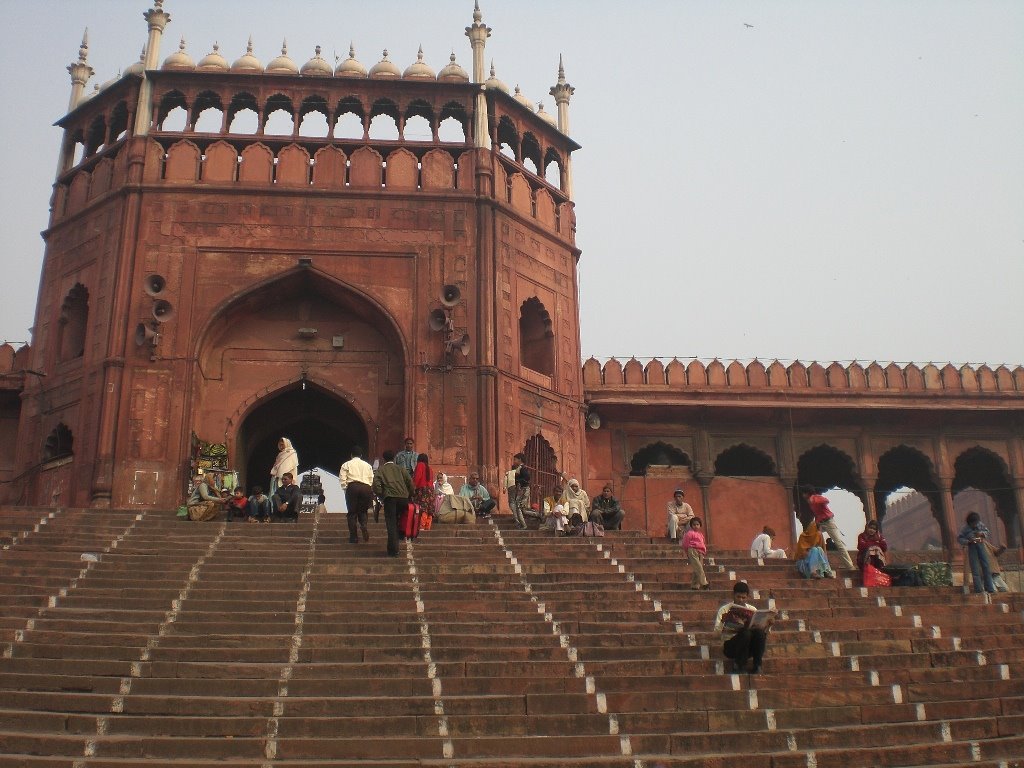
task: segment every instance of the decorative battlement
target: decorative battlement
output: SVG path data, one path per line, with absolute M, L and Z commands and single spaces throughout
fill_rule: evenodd
M 930 396 L 943 392 L 960 394 L 989 393 L 1024 395 L 1024 367 L 1018 366 L 1012 370 L 1003 365 L 994 370 L 987 365 L 954 367 L 950 362 L 941 367 L 931 363 L 921 366 L 911 363 L 904 366 L 892 363 L 884 367 L 876 361 L 865 367 L 856 361 L 847 365 L 835 362 L 825 366 L 817 362 L 805 364 L 796 360 L 787 366 L 776 360 L 767 366 L 755 359 L 745 365 L 739 361 L 725 363 L 717 359 L 707 362 L 695 359 L 686 364 L 676 358 L 666 363 L 655 357 L 644 365 L 634 357 L 624 363 L 612 357 L 603 364 L 591 356 L 583 365 L 583 385 L 589 390 L 608 390 L 626 387 L 646 387 L 667 390 L 691 390 L 713 388 L 793 390 L 810 391 L 927 392 Z
M 10 343 L 5 342 L 0 345 L 0 376 L 15 374 L 19 374 L 28 367 L 31 354 L 31 349 L 28 344 L 24 344 L 16 350 Z
M 29 369 L 31 350 L 27 344 L 15 350 L 11 343 L 0 344 L 0 393 L 18 393 L 23 391 L 25 386 L 26 370 Z

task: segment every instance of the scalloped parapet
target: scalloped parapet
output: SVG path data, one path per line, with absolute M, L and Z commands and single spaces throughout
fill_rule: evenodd
M 881 392 L 917 392 L 963 394 L 1012 393 L 1024 396 L 1024 366 L 1011 369 L 1003 364 L 994 370 L 988 365 L 957 367 L 950 363 L 939 366 L 931 362 L 921 367 L 911 363 L 902 367 L 896 363 L 882 364 L 873 361 L 865 367 L 856 360 L 846 365 L 834 361 L 825 366 L 817 362 L 806 364 L 795 360 L 787 366 L 776 360 L 767 365 L 756 359 L 745 364 L 737 360 L 727 362 L 715 359 L 707 363 L 695 358 L 685 365 L 676 358 L 666 362 L 653 357 L 645 365 L 633 357 L 624 364 L 613 357 L 602 363 L 592 356 L 583 363 L 583 384 L 590 389 L 633 387 L 660 387 L 674 390 L 695 389 L 758 389 L 765 390 L 796 389 L 804 391 L 825 390 L 873 394 Z

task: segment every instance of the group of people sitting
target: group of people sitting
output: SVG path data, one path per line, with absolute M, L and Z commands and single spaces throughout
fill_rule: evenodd
M 225 511 L 228 523 L 237 518 L 252 523 L 269 523 L 273 521 L 296 521 L 303 496 L 290 473 L 285 473 L 273 496 L 266 496 L 261 486 L 253 486 L 251 495 L 246 496 L 243 486 L 236 486 L 231 490 L 217 488 L 214 473 L 206 473 L 195 478 L 194 487 L 186 504 L 188 520 L 205 521 L 217 518 L 221 511 Z M 321 493 L 317 503 L 322 504 L 326 501 Z
M 582 534 L 588 523 L 599 526 L 604 530 L 620 530 L 625 513 L 619 501 L 614 496 L 610 485 L 603 486 L 601 494 L 592 501 L 586 491 L 582 489 L 578 480 L 574 478 L 563 488 L 560 483 L 554 485 L 550 496 L 545 497 L 542 501 L 540 509 L 531 512 L 540 520 L 542 529 L 553 531 L 557 535 L 569 536 Z

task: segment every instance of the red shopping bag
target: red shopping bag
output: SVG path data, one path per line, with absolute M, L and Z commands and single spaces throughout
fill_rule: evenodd
M 891 577 L 870 563 L 866 563 L 863 572 L 863 586 L 867 587 L 874 586 L 881 586 L 886 587 L 891 586 L 892 581 Z

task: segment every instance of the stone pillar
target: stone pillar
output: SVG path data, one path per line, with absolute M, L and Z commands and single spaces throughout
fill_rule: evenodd
M 1013 478 L 1011 482 L 1014 492 L 1014 496 L 1017 508 L 1017 515 L 1014 521 L 1016 530 L 1010 532 L 1008 545 L 1020 548 L 1024 545 L 1024 481 Z
M 790 472 L 782 472 L 780 475 L 780 481 L 786 490 L 790 507 L 789 511 L 792 517 L 793 511 L 797 509 L 796 495 L 797 474 Z M 791 531 L 791 538 L 788 547 L 784 547 L 790 552 L 794 551 L 800 531 L 794 530 Z M 799 526 L 799 519 L 797 523 Z
M 879 517 L 874 488 L 877 478 L 865 477 L 865 487 L 860 491 L 860 495 L 865 511 L 866 520 L 879 520 Z
M 707 472 L 699 468 L 695 468 L 694 477 L 700 486 L 701 492 L 705 535 L 710 542 L 713 530 L 712 521 L 712 513 L 710 503 L 710 485 L 714 477 L 713 473 Z
M 570 131 L 569 124 L 569 105 L 570 99 L 574 92 L 574 87 L 567 83 L 565 75 L 563 61 L 560 54 L 557 83 L 548 91 L 555 99 L 557 110 L 557 126 L 560 132 L 568 136 Z M 570 199 L 573 195 L 573 187 L 571 167 L 571 158 L 568 154 L 563 160 L 564 165 L 562 176 L 562 190 Z
M 491 203 L 494 194 L 493 157 L 491 152 L 479 149 L 475 150 L 476 225 L 476 313 L 473 343 L 476 355 L 478 396 L 477 409 L 477 456 L 481 477 L 499 504 L 502 495 L 501 470 L 499 463 L 502 419 L 497 366 L 497 292 L 499 258 L 497 229 L 494 213 L 495 208 Z
M 486 90 L 483 84 L 485 80 L 484 65 L 486 39 L 491 35 L 491 29 L 482 22 L 482 14 L 476 1 L 473 14 L 473 24 L 465 29 L 465 34 L 470 40 L 473 52 L 472 81 L 480 86 L 475 99 L 473 134 L 474 147 L 486 149 L 491 149 L 490 134 L 488 128 Z
M 96 463 L 92 472 L 91 503 L 93 507 L 109 508 L 112 503 L 115 481 L 116 442 L 124 375 L 126 347 L 130 322 L 128 315 L 131 274 L 130 266 L 133 262 L 137 237 L 141 204 L 141 193 L 138 188 L 143 176 L 146 146 L 146 138 L 132 137 L 128 145 L 128 181 L 132 191 L 126 197 L 121 219 L 121 238 L 112 274 L 114 305 L 111 311 L 111 322 L 103 368 L 103 388 L 98 404 L 100 410 L 96 438 Z
M 959 561 L 960 557 L 959 547 L 957 543 L 957 535 L 959 528 L 956 518 L 951 487 L 953 478 L 940 478 L 938 492 L 943 523 L 943 529 L 942 533 L 944 546 L 952 561 Z
M 160 43 L 163 31 L 172 17 L 162 9 L 163 0 L 154 0 L 154 7 L 143 14 L 148 24 L 149 34 L 146 50 L 145 61 L 145 68 L 140 86 L 134 133 L 138 136 L 148 136 L 152 119 L 152 83 L 146 73 L 157 68 L 159 61 Z

